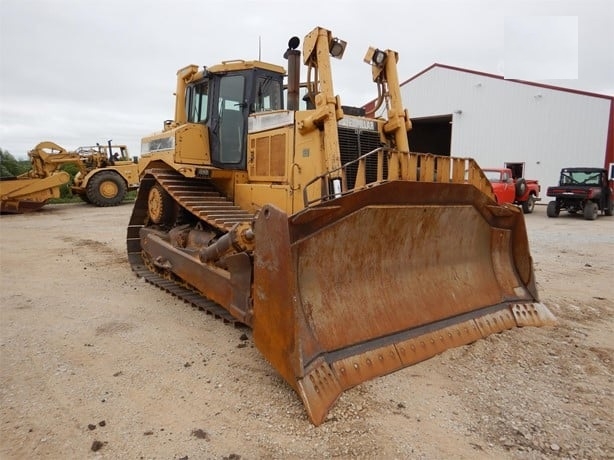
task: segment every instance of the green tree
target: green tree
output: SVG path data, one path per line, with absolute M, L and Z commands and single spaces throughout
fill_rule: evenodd
M 0 177 L 10 177 L 17 176 L 26 172 L 31 168 L 31 164 L 29 161 L 17 160 L 13 155 L 6 151 L 0 148 Z
M 60 169 L 68 173 L 71 179 L 68 183 L 61 186 L 60 191 L 61 198 L 70 198 L 73 196 L 72 192 L 70 188 L 74 182 L 75 175 L 79 172 L 79 168 L 76 164 L 69 163 L 62 165 Z

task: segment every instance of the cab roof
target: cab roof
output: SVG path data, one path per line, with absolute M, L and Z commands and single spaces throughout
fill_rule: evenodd
M 565 168 L 562 168 L 562 171 L 577 172 L 602 172 L 607 171 L 603 168 L 591 167 L 569 167 Z
M 246 70 L 257 68 L 274 72 L 285 76 L 286 70 L 280 66 L 256 60 L 249 61 L 239 60 L 233 60 L 229 61 L 221 61 L 223 62 L 206 68 L 207 72 L 216 73 L 229 71 Z

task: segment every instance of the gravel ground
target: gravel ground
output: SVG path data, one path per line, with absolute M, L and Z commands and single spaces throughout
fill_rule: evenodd
M 125 230 L 132 207 L 129 203 L 115 208 L 97 208 L 83 204 L 47 205 L 40 213 L 0 216 L 0 459 L 60 458 L 199 459 L 313 458 L 520 459 L 614 459 L 614 384 L 614 218 L 601 216 L 593 223 L 568 214 L 549 220 L 542 205 L 526 218 L 541 299 L 559 319 L 556 327 L 513 329 L 442 354 L 423 363 L 365 383 L 344 393 L 321 427 L 311 425 L 297 396 L 266 362 L 252 343 L 250 330 L 233 327 L 195 309 L 133 276 L 125 255 Z

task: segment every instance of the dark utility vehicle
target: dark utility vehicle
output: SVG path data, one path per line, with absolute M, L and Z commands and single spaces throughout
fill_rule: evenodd
M 556 198 L 548 203 L 547 212 L 548 217 L 557 217 L 562 209 L 566 209 L 571 214 L 582 212 L 586 220 L 595 220 L 600 210 L 609 217 L 613 212 L 614 189 L 608 183 L 607 169 L 598 168 L 572 167 L 574 168 L 562 168 L 558 186 L 548 187 L 547 196 Z

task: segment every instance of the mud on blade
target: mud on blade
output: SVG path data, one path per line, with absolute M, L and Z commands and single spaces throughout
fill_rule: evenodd
M 554 319 L 546 307 L 539 303 L 522 212 L 514 207 L 499 206 L 471 185 L 395 181 L 368 188 L 305 210 L 291 217 L 271 206 L 263 208 L 256 223 L 256 249 L 254 253 L 254 340 L 259 349 L 301 397 L 312 422 L 318 426 L 343 391 L 367 380 L 419 362 L 450 348 L 470 343 L 487 335 L 518 326 L 551 324 Z

